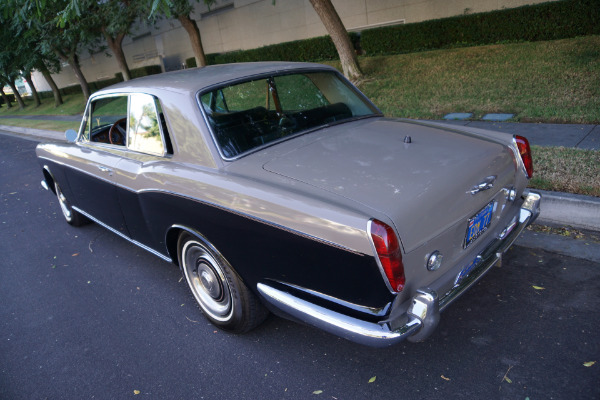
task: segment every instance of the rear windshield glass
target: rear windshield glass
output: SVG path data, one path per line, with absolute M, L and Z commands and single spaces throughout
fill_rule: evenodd
M 200 100 L 206 114 L 216 140 L 225 158 L 233 158 L 243 153 L 293 134 L 320 126 L 380 113 L 351 86 L 332 72 L 312 72 L 265 77 L 218 88 L 202 94 Z

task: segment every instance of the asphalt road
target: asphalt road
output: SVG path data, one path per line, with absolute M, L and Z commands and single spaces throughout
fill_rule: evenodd
M 94 224 L 75 229 L 64 222 L 55 198 L 39 186 L 42 176 L 34 154 L 35 142 L 0 134 L 0 399 L 126 399 L 130 398 L 175 399 L 478 399 L 600 399 L 600 264 L 516 246 L 507 255 L 503 263 L 443 313 L 440 325 L 432 337 L 422 344 L 404 343 L 388 349 L 374 349 L 360 346 L 308 327 L 273 317 L 251 333 L 238 336 L 220 332 L 206 322 L 191 297 L 178 269 Z M 583 364 L 595 360 L 591 367 Z

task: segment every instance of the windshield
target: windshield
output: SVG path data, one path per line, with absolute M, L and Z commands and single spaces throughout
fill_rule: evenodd
M 225 158 L 233 158 L 241 154 L 289 135 L 321 126 L 365 116 L 379 114 L 378 110 L 367 101 L 350 85 L 340 78 L 333 72 L 309 72 L 265 77 L 214 89 L 201 95 L 200 100 L 212 129 L 215 139 Z

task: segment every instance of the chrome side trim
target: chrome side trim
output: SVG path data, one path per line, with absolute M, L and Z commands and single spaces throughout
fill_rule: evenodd
M 398 330 L 392 331 L 385 325 L 364 321 L 338 313 L 296 297 L 286 292 L 276 289 L 265 284 L 259 283 L 257 289 L 266 301 L 283 312 L 301 321 L 333 334 L 361 344 L 377 347 L 384 347 L 392 345 L 401 341 L 415 332 L 420 328 L 421 322 L 416 318 L 412 318 Z
M 71 207 L 78 212 L 96 223 L 101 226 L 116 234 L 122 238 L 139 247 L 155 255 L 168 262 L 172 263 L 172 259 L 149 247 L 128 237 L 122 233 L 115 229 L 103 223 L 88 213 L 75 206 Z

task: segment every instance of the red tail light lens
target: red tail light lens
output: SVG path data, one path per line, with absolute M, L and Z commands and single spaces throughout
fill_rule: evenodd
M 391 227 L 380 221 L 376 220 L 372 220 L 370 226 L 370 235 L 382 269 L 389 283 L 390 287 L 395 293 L 403 290 L 405 283 L 404 269 L 400 245 L 397 237 L 394 231 Z
M 515 136 L 515 141 L 517 145 L 520 155 L 526 171 L 528 178 L 531 178 L 533 174 L 533 162 L 530 147 L 528 140 L 524 137 L 520 136 Z

